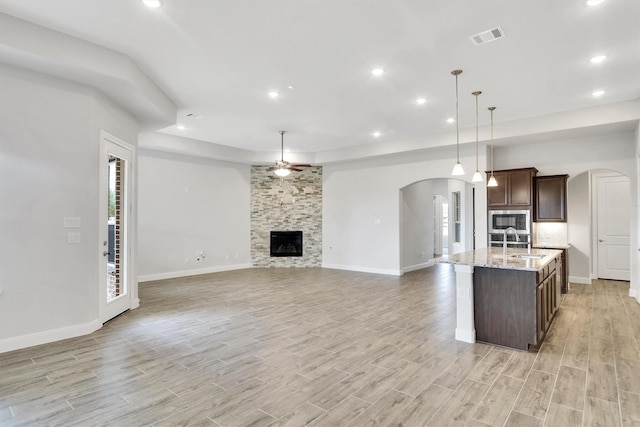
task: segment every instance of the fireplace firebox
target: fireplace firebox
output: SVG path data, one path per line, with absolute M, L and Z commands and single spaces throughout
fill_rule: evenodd
M 270 231 L 270 257 L 301 257 L 303 254 L 303 231 Z

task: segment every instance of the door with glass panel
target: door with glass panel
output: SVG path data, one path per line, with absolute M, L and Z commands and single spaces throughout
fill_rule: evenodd
M 104 134 L 101 140 L 100 173 L 100 219 L 99 240 L 100 244 L 99 281 L 99 307 L 100 319 L 103 323 L 131 308 L 130 269 L 129 227 L 131 166 L 133 156 L 132 147 L 114 137 Z

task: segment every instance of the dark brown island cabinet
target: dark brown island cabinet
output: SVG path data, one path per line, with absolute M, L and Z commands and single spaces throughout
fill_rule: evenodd
M 474 303 L 476 340 L 527 351 L 531 347 L 538 347 L 544 339 L 553 318 L 559 307 L 561 296 L 557 265 L 561 265 L 560 254 L 537 271 L 478 267 L 474 268 Z
M 533 201 L 534 189 L 533 180 L 537 173 L 537 168 L 522 168 L 506 170 L 494 171 L 494 176 L 498 184 L 498 187 L 487 187 L 487 206 L 489 210 L 504 209 L 531 210 L 533 207 Z
M 555 175 L 553 176 L 542 176 L 534 178 L 535 197 L 534 202 L 534 222 L 567 222 L 567 183 L 568 175 Z

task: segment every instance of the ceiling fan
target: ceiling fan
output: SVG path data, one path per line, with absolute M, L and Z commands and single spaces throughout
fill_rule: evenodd
M 309 164 L 292 164 L 284 160 L 284 142 L 283 142 L 285 131 L 281 130 L 279 132 L 281 136 L 281 159 L 276 161 L 274 166 L 268 169 L 271 171 L 272 169 L 276 175 L 283 178 L 289 175 L 293 171 L 299 172 L 303 170 L 299 168 L 310 167 L 312 166 Z

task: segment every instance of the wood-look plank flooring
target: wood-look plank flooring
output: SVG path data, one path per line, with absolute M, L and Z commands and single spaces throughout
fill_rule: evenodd
M 396 277 L 322 269 L 251 269 L 140 284 L 141 307 L 119 316 L 91 335 L 7 353 L 0 354 L 0 425 L 50 426 L 189 426 L 370 426 L 640 426 L 640 304 L 628 296 L 627 282 L 596 281 L 591 285 L 573 285 L 564 299 L 545 343 L 537 352 L 521 352 L 481 343 L 467 344 L 454 340 L 456 315 L 454 274 L 451 265 L 440 265 Z

